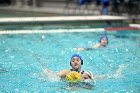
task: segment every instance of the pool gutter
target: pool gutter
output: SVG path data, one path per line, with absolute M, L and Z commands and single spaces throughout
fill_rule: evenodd
M 128 17 L 116 16 L 59 16 L 57 17 L 16 17 L 12 18 L 14 17 L 10 18 L 0 18 L 0 22 L 1 24 L 4 23 L 8 23 L 6 24 L 13 23 L 22 23 L 37 22 L 60 22 L 64 21 L 62 22 L 69 21 L 113 21 L 124 20 L 128 20 Z

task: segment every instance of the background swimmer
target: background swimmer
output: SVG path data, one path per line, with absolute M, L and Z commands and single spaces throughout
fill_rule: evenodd
M 74 50 L 79 51 L 90 50 L 96 48 L 106 47 L 109 41 L 107 36 L 105 35 L 101 36 L 101 37 L 98 44 L 92 46 L 88 48 L 74 48 Z

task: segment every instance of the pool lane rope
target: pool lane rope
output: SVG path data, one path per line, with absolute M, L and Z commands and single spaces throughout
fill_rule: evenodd
M 61 29 L 47 30 L 4 30 L 0 31 L 0 34 L 27 34 L 40 33 L 60 33 L 73 32 L 101 32 L 105 31 L 104 28 L 90 28 L 88 29 Z
M 49 30 L 50 29 L 44 30 L 2 30 L 0 31 L 0 35 L 5 34 L 27 34 L 42 33 L 63 33 L 78 32 L 102 32 L 111 31 L 115 31 L 130 30 L 131 31 L 136 30 L 140 30 L 140 26 L 138 25 L 137 24 L 135 28 L 134 26 L 136 25 L 129 25 L 133 27 L 113 27 L 99 28 L 91 28 L 85 29 L 87 28 L 83 29 L 85 28 L 81 29 L 55 29 L 51 30 L 53 29 Z

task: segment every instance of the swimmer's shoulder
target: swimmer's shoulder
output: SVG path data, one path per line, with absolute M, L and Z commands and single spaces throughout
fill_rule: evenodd
M 101 47 L 101 44 L 99 43 L 94 45 L 93 44 L 92 48 L 97 48 Z

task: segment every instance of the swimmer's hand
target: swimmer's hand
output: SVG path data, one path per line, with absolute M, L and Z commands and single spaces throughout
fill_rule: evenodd
M 73 48 L 74 50 L 79 51 L 84 51 L 86 49 L 84 48 Z
M 90 47 L 91 48 L 74 48 L 74 50 L 79 51 L 90 50 L 94 49 Z
M 46 69 L 43 70 L 44 73 L 54 73 L 52 71 L 46 68 Z
M 123 64 L 119 65 L 119 67 L 116 71 L 114 75 L 115 78 L 119 78 L 123 76 L 122 73 L 122 71 L 128 66 L 126 64 Z

